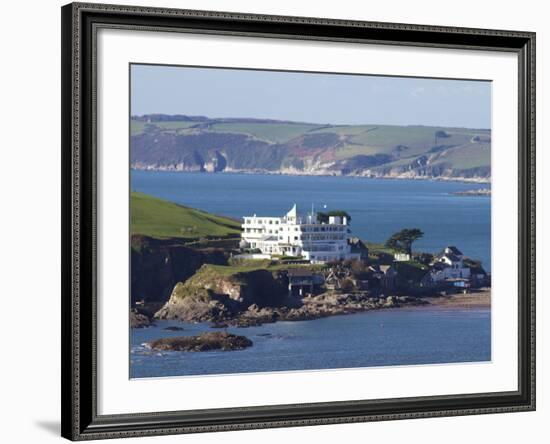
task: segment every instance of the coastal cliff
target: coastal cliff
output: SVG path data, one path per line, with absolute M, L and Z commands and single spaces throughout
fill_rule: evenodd
M 186 281 L 177 283 L 167 303 L 155 314 L 155 318 L 177 320 L 188 322 L 212 322 L 214 327 L 233 325 L 244 327 L 283 320 L 292 321 L 313 319 L 342 314 L 348 314 L 375 309 L 398 307 L 402 305 L 422 305 L 428 302 L 409 296 L 378 296 L 374 297 L 366 292 L 347 293 L 335 291 L 301 297 L 288 295 L 286 271 L 255 270 L 232 272 L 230 267 L 218 267 L 207 264 L 201 267 L 195 275 Z
M 212 248 L 196 249 L 169 241 L 161 241 L 142 236 L 132 236 L 133 247 L 131 251 L 131 297 L 132 305 L 141 300 L 146 303 L 155 302 L 166 302 L 177 282 L 184 281 L 193 275 L 204 263 L 218 264 L 222 265 L 227 263 L 229 253 L 221 248 Z
M 155 317 L 161 319 L 176 319 L 189 322 L 202 321 L 223 321 L 231 319 L 246 311 L 249 307 L 254 306 L 260 309 L 266 307 L 275 307 L 287 305 L 293 305 L 294 302 L 287 297 L 287 293 L 282 275 L 265 270 L 254 270 L 229 274 L 210 264 L 205 264 L 191 278 L 184 282 L 179 282 L 175 285 L 168 301 L 161 310 L 156 313 Z
M 213 119 L 205 117 L 158 115 L 147 115 L 132 117 L 131 154 L 131 167 L 139 170 L 278 174 L 295 175 L 323 175 L 389 178 L 459 180 L 475 182 L 489 182 L 491 175 L 491 131 L 484 129 L 452 128 L 419 126 L 365 125 L 328 125 L 259 119 Z
M 240 231 L 240 223 L 232 219 L 218 216 L 132 191 L 130 203 L 132 223 L 131 228 L 131 297 L 132 305 L 139 301 L 146 303 L 167 301 L 176 283 L 188 279 L 205 263 L 222 265 L 226 264 L 232 250 L 238 246 Z

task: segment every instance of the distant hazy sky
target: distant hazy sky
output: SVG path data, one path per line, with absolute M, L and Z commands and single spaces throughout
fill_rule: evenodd
M 349 75 L 320 74 L 208 68 L 201 68 L 143 65 L 131 65 L 131 112 L 133 116 L 153 113 L 199 115 L 211 117 L 249 117 L 336 124 L 353 124 L 374 123 L 381 124 L 449 126 L 479 128 L 491 128 L 491 83 L 484 81 L 451 80 Z

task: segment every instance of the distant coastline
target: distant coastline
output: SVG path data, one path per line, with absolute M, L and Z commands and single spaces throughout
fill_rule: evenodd
M 143 166 L 138 166 L 132 165 L 130 170 L 140 171 L 163 172 L 193 173 L 210 174 L 220 174 L 229 175 L 233 174 L 254 175 L 286 176 L 341 177 L 368 179 L 401 180 L 420 180 L 450 182 L 468 183 L 487 184 L 491 184 L 491 177 L 465 177 L 443 176 L 432 176 L 408 174 L 390 175 L 366 174 L 360 174 L 352 173 L 344 175 L 325 172 L 282 171 L 252 170 L 228 170 L 213 172 L 190 169 L 179 169 L 171 167 Z M 451 194 L 459 195 L 459 192 Z
M 491 195 L 491 189 L 489 188 L 485 188 L 481 189 L 476 189 L 472 190 L 458 191 L 451 193 L 450 194 L 458 196 L 485 196 L 490 197 Z
M 223 172 L 298 175 L 373 177 L 378 178 L 451 180 L 476 183 L 490 183 L 491 169 L 491 130 L 430 126 L 384 125 L 373 124 L 353 125 L 338 125 L 241 118 L 218 119 L 192 116 L 146 115 L 131 117 L 130 124 L 131 166 L 136 169 L 168 171 Z

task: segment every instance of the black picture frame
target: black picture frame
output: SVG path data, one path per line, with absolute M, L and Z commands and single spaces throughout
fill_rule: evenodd
M 62 7 L 62 79 L 62 376 L 62 436 L 75 440 L 279 427 L 523 411 L 535 410 L 535 33 L 529 32 L 461 28 L 314 18 L 274 16 L 95 4 L 73 3 Z M 97 414 L 96 345 L 96 137 L 95 45 L 96 31 L 99 27 L 185 32 L 191 32 L 362 43 L 368 43 L 511 52 L 517 54 L 519 69 L 519 132 L 518 147 L 519 169 L 519 268 L 518 391 L 475 394 L 318 403 L 101 416 Z

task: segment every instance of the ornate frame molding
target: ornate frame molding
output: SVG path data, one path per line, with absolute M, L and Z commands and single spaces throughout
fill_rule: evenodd
M 95 439 L 327 424 L 524 411 L 535 410 L 535 33 L 526 32 L 295 17 L 78 3 L 62 7 L 62 338 L 62 436 L 72 440 Z M 199 32 L 272 38 L 284 38 L 502 51 L 517 53 L 519 63 L 519 197 L 519 295 L 519 390 L 514 392 L 394 399 L 378 401 L 352 401 L 293 405 L 97 416 L 96 357 L 96 140 L 95 135 L 96 117 L 95 52 L 96 30 L 100 27 L 179 32 Z

